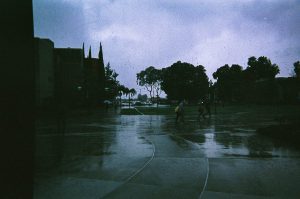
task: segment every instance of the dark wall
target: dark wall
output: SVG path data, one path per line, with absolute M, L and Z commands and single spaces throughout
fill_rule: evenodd
M 83 62 L 82 51 L 81 49 L 63 48 L 54 48 L 55 66 L 55 80 L 56 84 L 55 88 L 57 103 L 62 103 L 63 106 L 68 107 L 76 107 L 76 105 L 80 104 L 80 98 L 81 93 L 78 89 L 78 86 L 83 86 Z
M 33 187 L 33 165 L 34 135 L 34 71 L 33 48 L 33 21 L 32 4 L 31 0 L 6 0 L 1 2 L 1 23 L 1 45 L 0 72 L 1 76 L 0 81 L 0 110 L 1 155 L 1 177 L 0 175 L 1 183 L 0 198 L 31 198 Z
M 95 106 L 102 102 L 105 99 L 104 94 L 105 75 L 104 66 L 99 59 L 93 58 L 88 58 L 84 60 L 85 76 L 85 92 L 86 92 L 85 96 L 88 96 L 88 98 L 86 97 L 87 104 L 93 106 Z

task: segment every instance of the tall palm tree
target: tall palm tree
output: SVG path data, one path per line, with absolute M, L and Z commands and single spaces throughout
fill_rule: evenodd
M 123 91 L 123 94 L 127 97 L 128 96 L 130 92 L 129 93 L 130 89 L 126 87 L 125 87 Z
M 122 106 L 122 95 L 124 95 L 126 91 L 126 87 L 123 85 L 119 85 L 118 90 L 120 98 L 120 106 Z
M 133 88 L 129 89 L 129 93 L 128 91 L 129 96 L 129 108 L 131 104 L 131 98 L 130 97 L 132 97 L 137 93 L 135 89 Z

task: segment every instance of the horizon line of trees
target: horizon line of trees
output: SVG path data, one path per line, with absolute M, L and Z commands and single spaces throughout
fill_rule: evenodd
M 195 66 L 189 63 L 178 61 L 170 66 L 161 69 L 157 69 L 153 66 L 150 66 L 136 74 L 137 80 L 137 85 L 145 87 L 149 94 L 152 102 L 155 98 L 158 99 L 161 92 L 165 92 L 168 100 L 181 100 L 185 99 L 191 101 L 205 100 L 228 102 L 257 102 L 269 99 L 274 101 L 281 91 L 279 91 L 278 83 L 274 81 L 276 76 L 280 71 L 278 65 L 272 63 L 270 59 L 264 56 L 256 57 L 253 56 L 248 58 L 247 66 L 244 70 L 242 66 L 237 64 L 233 64 L 230 66 L 227 64 L 218 68 L 212 75 L 216 81 L 213 83 L 209 80 L 204 66 L 201 65 Z M 290 86 L 300 93 L 298 84 L 300 73 L 300 61 L 294 62 L 294 75 L 296 82 L 282 83 L 281 84 L 286 87 Z

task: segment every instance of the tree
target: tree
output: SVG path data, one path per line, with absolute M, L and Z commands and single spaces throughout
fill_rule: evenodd
M 123 85 L 119 85 L 118 88 L 118 92 L 120 99 L 120 107 L 122 104 L 122 95 L 125 94 L 126 90 L 126 87 Z
M 105 82 L 104 80 L 105 88 L 105 94 L 106 98 L 112 100 L 116 98 L 117 95 L 118 97 L 120 84 L 119 81 L 117 80 L 118 74 L 118 73 L 114 72 L 116 71 L 112 69 L 109 62 L 108 63 L 105 67 Z
M 249 102 L 264 103 L 268 100 L 272 99 L 275 91 L 274 88 L 274 84 L 275 76 L 279 73 L 279 69 L 278 65 L 272 63 L 269 58 L 262 56 L 257 59 L 256 57 L 250 57 L 248 60 L 248 66 L 243 72 L 243 93 L 245 101 Z
M 241 99 L 241 95 L 242 75 L 242 67 L 239 65 L 233 64 L 231 67 L 227 64 L 217 69 L 217 71 L 213 73 L 213 78 L 217 80 L 216 85 L 218 97 L 223 101 L 232 101 L 239 100 Z
M 300 61 L 298 61 L 293 64 L 294 66 L 294 71 L 297 78 L 300 78 Z
M 151 101 L 153 101 L 154 93 L 153 95 L 154 90 L 158 96 L 160 93 L 160 86 L 162 78 L 161 71 L 162 70 L 156 69 L 152 66 L 151 66 L 143 70 L 139 73 L 137 73 L 137 84 L 140 86 L 145 86 L 146 90 L 148 91 L 150 95 Z
M 123 94 L 127 97 L 128 96 L 130 92 L 129 93 L 129 88 L 127 87 L 125 87 L 123 91 Z
M 217 69 L 217 71 L 213 73 L 213 78 L 219 80 L 225 79 L 226 77 L 227 76 L 228 76 L 230 69 L 229 65 L 227 64 Z
M 143 102 L 147 101 L 147 95 L 146 94 L 142 95 L 143 94 L 138 94 L 137 98 L 139 101 L 143 101 Z
M 154 79 L 156 80 L 154 84 L 153 83 L 153 88 L 156 98 L 157 107 L 158 107 L 159 99 L 159 97 L 162 91 L 161 87 L 162 79 L 162 70 L 155 69 L 153 72 Z
M 228 101 L 231 96 L 229 96 L 231 86 L 230 79 L 230 68 L 228 64 L 225 65 L 217 69 L 217 71 L 213 73 L 213 78 L 217 80 L 216 85 L 218 98 L 223 101 Z
M 192 100 L 196 100 L 201 98 L 205 96 L 208 90 L 208 78 L 205 72 L 204 67 L 200 65 L 196 67 L 194 65 L 187 63 L 183 63 L 179 61 L 170 66 L 162 69 L 163 72 L 162 77 L 161 88 L 167 95 L 168 99 L 177 100 L 183 99 Z
M 276 75 L 280 72 L 278 65 L 274 64 L 266 57 L 262 56 L 257 59 L 257 58 L 253 56 L 248 59 L 248 66 L 245 71 L 249 78 L 253 80 L 266 79 L 274 79 Z
M 129 108 L 131 104 L 131 97 L 132 97 L 136 94 L 136 90 L 133 88 L 131 88 L 131 90 L 130 88 L 128 92 L 129 96 Z

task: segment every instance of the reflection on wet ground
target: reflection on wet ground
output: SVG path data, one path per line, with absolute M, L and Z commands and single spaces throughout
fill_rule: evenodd
M 238 114 L 226 119 L 215 116 L 209 119 L 198 121 L 191 117 L 187 117 L 185 123 L 175 124 L 173 116 L 157 116 L 153 115 L 149 116 L 118 116 L 112 115 L 105 118 L 99 117 L 98 121 L 82 123 L 75 121 L 68 125 L 68 130 L 63 136 L 55 134 L 55 127 L 51 128 L 39 127 L 40 133 L 38 136 L 37 146 L 38 148 L 37 153 L 38 155 L 44 151 L 50 151 L 57 146 L 63 147 L 64 156 L 100 155 L 117 153 L 116 150 L 109 150 L 113 144 L 124 147 L 122 151 L 127 151 L 128 154 L 134 154 L 138 151 L 135 147 L 131 148 L 132 145 L 123 146 L 128 142 L 143 143 L 147 143 L 142 136 L 135 137 L 136 134 L 144 135 L 173 134 L 182 138 L 199 144 L 208 157 L 233 156 L 266 157 L 276 157 L 299 156 L 299 152 L 291 147 L 282 147 L 280 143 L 263 136 L 255 133 L 257 127 L 270 124 L 269 120 L 268 122 L 256 117 L 254 120 L 247 119 L 247 123 L 243 123 L 237 116 Z M 178 138 L 170 136 L 171 139 L 182 145 L 183 141 Z M 39 145 L 41 142 L 53 143 L 53 146 Z M 131 140 L 127 140 L 129 134 L 133 134 Z M 42 147 L 51 147 L 44 149 Z
M 170 183 L 176 181 L 180 184 L 180 179 L 176 179 L 176 174 L 182 178 L 181 172 L 175 165 L 175 161 L 179 168 L 188 162 L 192 162 L 189 171 L 193 172 L 194 177 L 201 180 L 197 186 L 203 186 L 205 175 L 205 158 L 219 158 L 223 159 L 244 158 L 251 160 L 262 159 L 300 158 L 300 151 L 279 143 L 280 141 L 275 142 L 269 138 L 255 134 L 256 128 L 272 123 L 266 116 L 242 118 L 243 113 L 223 116 L 214 115 L 209 119 L 198 121 L 194 115 L 186 116 L 184 123 L 175 123 L 175 116 L 153 115 L 131 115 L 122 116 L 112 112 L 104 113 L 100 112 L 88 117 L 83 116 L 67 120 L 66 131 L 62 134 L 57 132 L 54 124 L 50 122 L 40 121 L 37 124 L 36 149 L 35 198 L 77 198 L 97 198 L 101 197 L 112 198 L 123 198 L 118 196 L 111 195 L 111 193 L 117 194 L 124 183 L 130 181 L 140 181 L 152 183 L 157 186 L 162 182 L 167 183 L 161 178 L 171 171 L 163 170 L 163 166 L 170 164 L 176 171 L 170 179 Z M 199 196 L 199 189 L 191 190 L 191 196 L 195 198 Z M 149 169 L 142 171 L 155 154 L 154 162 L 149 165 Z M 198 174 L 193 171 L 200 165 L 204 168 Z M 190 187 L 189 183 L 196 181 L 188 178 L 185 186 Z M 143 179 L 144 175 L 148 177 Z
M 163 125 L 161 127 L 164 131 L 181 137 L 185 139 L 199 144 L 201 148 L 208 157 L 223 157 L 238 156 L 262 158 L 269 157 L 300 157 L 300 152 L 291 146 L 287 146 L 284 141 L 274 140 L 268 137 L 261 135 L 255 133 L 256 128 L 275 123 L 265 118 L 263 119 L 257 117 L 254 119 L 249 119 L 244 123 L 236 115 L 232 115 L 232 118 L 223 119 L 216 116 L 200 121 L 195 120 L 193 117 L 187 117 L 184 123 L 176 124 L 172 122 L 173 118 L 171 117 L 161 116 L 160 121 Z

